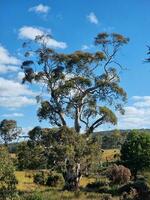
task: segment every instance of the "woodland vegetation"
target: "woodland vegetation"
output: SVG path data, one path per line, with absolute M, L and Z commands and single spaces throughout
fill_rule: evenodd
M 123 106 L 127 99 L 127 94 L 120 85 L 119 71 L 125 69 L 119 61 L 118 54 L 121 48 L 129 42 L 128 38 L 116 33 L 109 34 L 105 33 L 100 33 L 94 38 L 94 42 L 98 50 L 94 53 L 82 51 L 78 51 L 68 54 L 59 53 L 54 50 L 47 47 L 47 39 L 49 35 L 36 36 L 34 43 L 28 41 L 23 44 L 25 55 L 25 60 L 22 64 L 21 67 L 24 72 L 23 84 L 34 84 L 38 87 L 42 88 L 41 95 L 36 97 L 39 107 L 37 113 L 39 120 L 47 120 L 49 123 L 49 128 L 42 128 L 38 126 L 29 131 L 25 140 L 21 142 L 21 129 L 15 120 L 11 120 L 5 119 L 0 122 L 0 136 L 1 140 L 0 153 L 0 199 L 5 200 L 24 200 L 77 199 L 132 200 L 146 200 L 150 199 L 150 189 L 149 185 L 150 181 L 149 171 L 150 167 L 150 135 L 148 131 L 129 130 L 127 134 L 115 129 L 111 134 L 103 134 L 95 132 L 104 124 L 108 124 L 117 125 L 117 119 L 116 113 L 124 114 Z

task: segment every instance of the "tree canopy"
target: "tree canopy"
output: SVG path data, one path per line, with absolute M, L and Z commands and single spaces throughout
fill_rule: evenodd
M 1 121 L 0 124 L 0 138 L 2 139 L 6 146 L 9 142 L 10 142 L 16 139 L 17 137 L 21 132 L 21 128 L 17 127 L 17 122 L 14 120 L 9 120 L 5 119 Z
M 101 33 L 96 36 L 94 42 L 97 49 L 99 50 L 93 53 L 82 51 L 77 51 L 68 54 L 57 52 L 53 49 L 47 48 L 47 39 L 49 36 L 42 35 L 35 38 L 35 44 L 33 45 L 28 42 L 24 43 L 23 47 L 30 47 L 25 52 L 26 59 L 21 66 L 24 71 L 23 83 L 26 82 L 34 83 L 36 82 L 42 85 L 42 94 L 36 97 L 39 103 L 40 101 L 40 106 L 37 114 L 40 120 L 44 119 L 49 120 L 50 124 L 59 127 L 68 125 L 68 118 L 73 120 L 74 127 L 77 133 L 81 132 L 81 127 L 83 127 L 87 133 L 92 133 L 96 128 L 105 123 L 110 123 L 115 125 L 117 122 L 117 118 L 113 111 L 118 110 L 122 115 L 124 112 L 122 105 L 126 98 L 126 92 L 120 86 L 120 80 L 118 72 L 118 67 L 122 69 L 122 65 L 117 61 L 117 54 L 122 46 L 128 43 L 128 38 L 116 33 L 109 34 L 105 33 Z

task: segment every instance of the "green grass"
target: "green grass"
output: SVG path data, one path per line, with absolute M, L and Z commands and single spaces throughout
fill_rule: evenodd
M 145 170 L 141 173 L 145 178 L 148 184 L 150 185 L 150 169 L 146 169 L 148 170 Z
M 63 191 L 56 189 L 49 189 L 49 190 L 41 192 L 36 192 L 35 194 L 33 192 L 32 196 L 34 194 L 34 195 L 40 197 L 39 199 L 42 200 L 79 200 L 77 199 L 84 200 L 104 200 L 104 195 L 107 195 L 105 194 L 94 193 L 90 192 L 91 193 L 81 191 L 73 192 Z M 114 197 L 113 200 L 119 200 L 119 198 L 118 197 Z

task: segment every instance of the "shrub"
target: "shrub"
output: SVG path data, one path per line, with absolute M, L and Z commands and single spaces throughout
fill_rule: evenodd
M 96 182 L 95 182 L 87 184 L 86 189 L 88 191 L 93 191 L 97 192 L 104 193 L 108 192 L 110 190 L 108 182 L 102 181 L 103 182 L 98 181 Z
M 105 186 L 109 185 L 109 181 L 107 180 L 98 180 L 98 181 L 90 183 L 88 183 L 86 187 L 91 188 L 93 188 Z
M 135 183 L 130 183 L 121 187 L 122 188 L 119 188 L 118 192 L 120 193 L 118 194 L 123 194 L 127 196 L 127 197 L 131 195 L 133 190 L 135 190 L 137 193 L 138 199 L 143 200 L 148 200 L 149 198 L 150 193 L 149 191 L 150 189 L 148 185 L 145 181 L 137 180 L 139 181 L 133 182 Z
M 148 184 L 144 181 L 137 180 L 137 181 L 133 183 L 132 187 L 135 189 L 136 189 L 137 192 L 140 199 L 143 200 L 141 199 L 147 200 L 147 196 L 149 192 L 150 189 Z
M 117 196 L 118 194 L 118 186 L 116 185 L 112 185 L 110 188 L 109 193 L 113 196 Z
M 42 185 L 45 185 L 48 177 L 51 172 L 47 170 L 42 170 L 40 171 L 36 174 L 34 176 L 34 183 Z
M 45 177 L 43 173 L 38 173 L 34 175 L 34 183 L 42 185 L 46 184 L 45 183 Z
M 64 183 L 64 179 L 62 175 L 62 174 L 54 172 L 51 172 L 47 179 L 46 184 L 47 186 L 51 186 L 55 187 L 59 185 L 63 185 Z
M 138 200 L 139 198 L 138 199 L 138 194 L 136 190 L 136 189 L 131 188 L 130 192 L 129 193 L 125 192 L 124 192 L 120 198 L 120 200 Z
M 115 163 L 115 165 L 109 168 L 106 173 L 108 178 L 111 180 L 112 184 L 123 184 L 129 182 L 130 178 L 131 178 L 131 174 L 130 170 L 122 165 L 116 165 Z

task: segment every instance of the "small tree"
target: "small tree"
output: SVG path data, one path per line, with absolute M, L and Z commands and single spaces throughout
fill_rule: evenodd
M 27 142 L 23 142 L 19 144 L 17 151 L 18 167 L 20 170 L 27 169 L 45 169 L 47 166 L 47 159 L 45 155 L 45 150 L 44 146 L 38 145 L 40 144 L 34 145 L 29 141 Z
M 4 148 L 0 147 L 0 197 L 4 200 L 9 199 L 7 198 L 13 199 L 14 196 L 16 192 L 16 183 L 17 183 L 14 172 L 15 172 L 15 170 L 13 166 L 13 164 L 9 155 L 8 151 Z
M 8 145 L 8 143 L 16 139 L 17 137 L 21 132 L 21 128 L 17 127 L 17 122 L 14 120 L 7 120 L 5 119 L 1 121 L 0 124 L 0 136 L 3 141 L 6 144 L 4 145 Z
M 29 140 L 19 145 L 18 150 L 18 165 L 20 169 L 38 169 L 47 168 L 58 172 L 64 174 L 65 184 L 66 188 L 69 189 L 78 188 L 80 179 L 81 178 L 81 174 L 88 175 L 95 172 L 99 165 L 101 157 L 101 153 L 100 148 L 101 148 L 100 143 L 98 136 L 92 136 L 92 135 L 87 138 L 85 134 L 77 134 L 74 129 L 70 129 L 65 126 L 58 129 L 52 129 L 36 127 L 32 129 L 29 133 Z
M 150 134 L 148 133 L 135 131 L 131 131 L 128 135 L 121 149 L 121 162 L 130 169 L 135 179 L 136 179 L 137 175 L 137 172 L 145 168 L 150 167 Z

